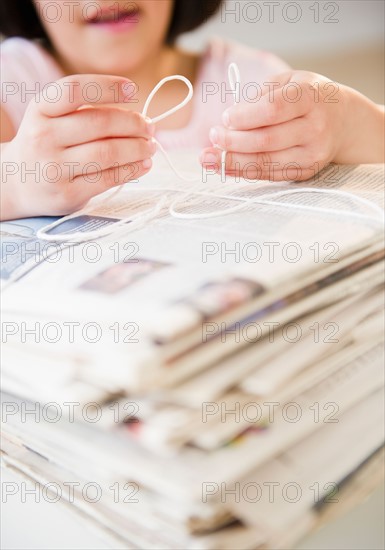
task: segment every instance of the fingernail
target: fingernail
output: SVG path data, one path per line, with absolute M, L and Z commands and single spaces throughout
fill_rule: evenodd
M 146 168 L 146 170 L 151 168 L 152 166 L 152 159 L 148 158 L 150 159 L 144 159 L 146 160 L 142 161 L 142 165 L 145 170 Z
M 211 128 L 209 135 L 209 138 L 213 145 L 217 145 L 219 137 L 218 132 L 216 128 Z
M 150 142 L 150 149 L 151 155 L 154 155 L 157 151 L 157 144 L 155 140 L 153 139 L 151 139 Z
M 217 158 L 215 154 L 211 153 L 203 153 L 201 160 L 202 163 L 208 165 L 212 165 L 217 164 Z
M 231 126 L 230 125 L 230 115 L 229 110 L 227 110 L 223 113 L 222 118 L 223 124 L 227 127 Z

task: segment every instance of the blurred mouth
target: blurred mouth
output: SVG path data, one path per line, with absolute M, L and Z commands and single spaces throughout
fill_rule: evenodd
M 140 9 L 134 4 L 130 7 L 120 7 L 116 1 L 115 4 L 109 8 L 98 9 L 98 11 L 86 18 L 86 23 L 88 26 L 102 30 L 113 32 L 120 32 L 135 28 L 135 26 L 139 23 L 140 15 Z

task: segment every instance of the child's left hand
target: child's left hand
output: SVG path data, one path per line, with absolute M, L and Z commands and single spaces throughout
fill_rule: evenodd
M 307 180 L 332 161 L 337 162 L 341 152 L 346 145 L 347 120 L 350 114 L 348 110 L 350 88 L 337 84 L 318 74 L 302 71 L 296 71 L 287 73 L 271 79 L 271 83 L 263 87 L 263 95 L 255 102 L 237 104 L 227 110 L 222 117 L 224 126 L 212 128 L 209 139 L 220 148 L 208 148 L 203 151 L 201 161 L 205 168 L 220 170 L 221 149 L 228 151 L 226 162 L 226 174 L 234 176 L 240 176 L 249 179 L 276 180 Z

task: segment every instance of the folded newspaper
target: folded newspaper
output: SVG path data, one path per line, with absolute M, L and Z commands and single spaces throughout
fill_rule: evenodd
M 2 455 L 4 464 L 49 497 L 69 506 L 89 528 L 95 529 L 114 548 L 194 548 L 205 549 L 288 548 L 326 519 L 338 515 L 373 489 L 382 473 L 384 360 L 383 353 L 384 165 L 330 166 L 309 182 L 254 182 L 221 177 L 212 173 L 198 174 L 197 183 L 181 183 L 160 158 L 151 173 L 135 183 L 95 199 L 82 211 L 58 221 L 44 237 L 41 229 L 57 219 L 41 218 L 2 223 Z M 194 177 L 198 165 L 190 151 L 175 157 L 179 169 Z M 89 233 L 103 227 L 104 236 Z M 83 488 L 93 488 L 92 498 Z

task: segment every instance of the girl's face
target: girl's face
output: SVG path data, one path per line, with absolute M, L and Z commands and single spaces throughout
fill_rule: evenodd
M 69 72 L 122 75 L 127 76 L 158 54 L 165 41 L 173 12 L 174 0 L 137 0 L 133 1 L 123 0 L 117 1 L 103 0 L 93 1 L 83 0 L 64 2 L 60 0 L 34 0 L 35 6 L 43 25 L 60 60 Z

